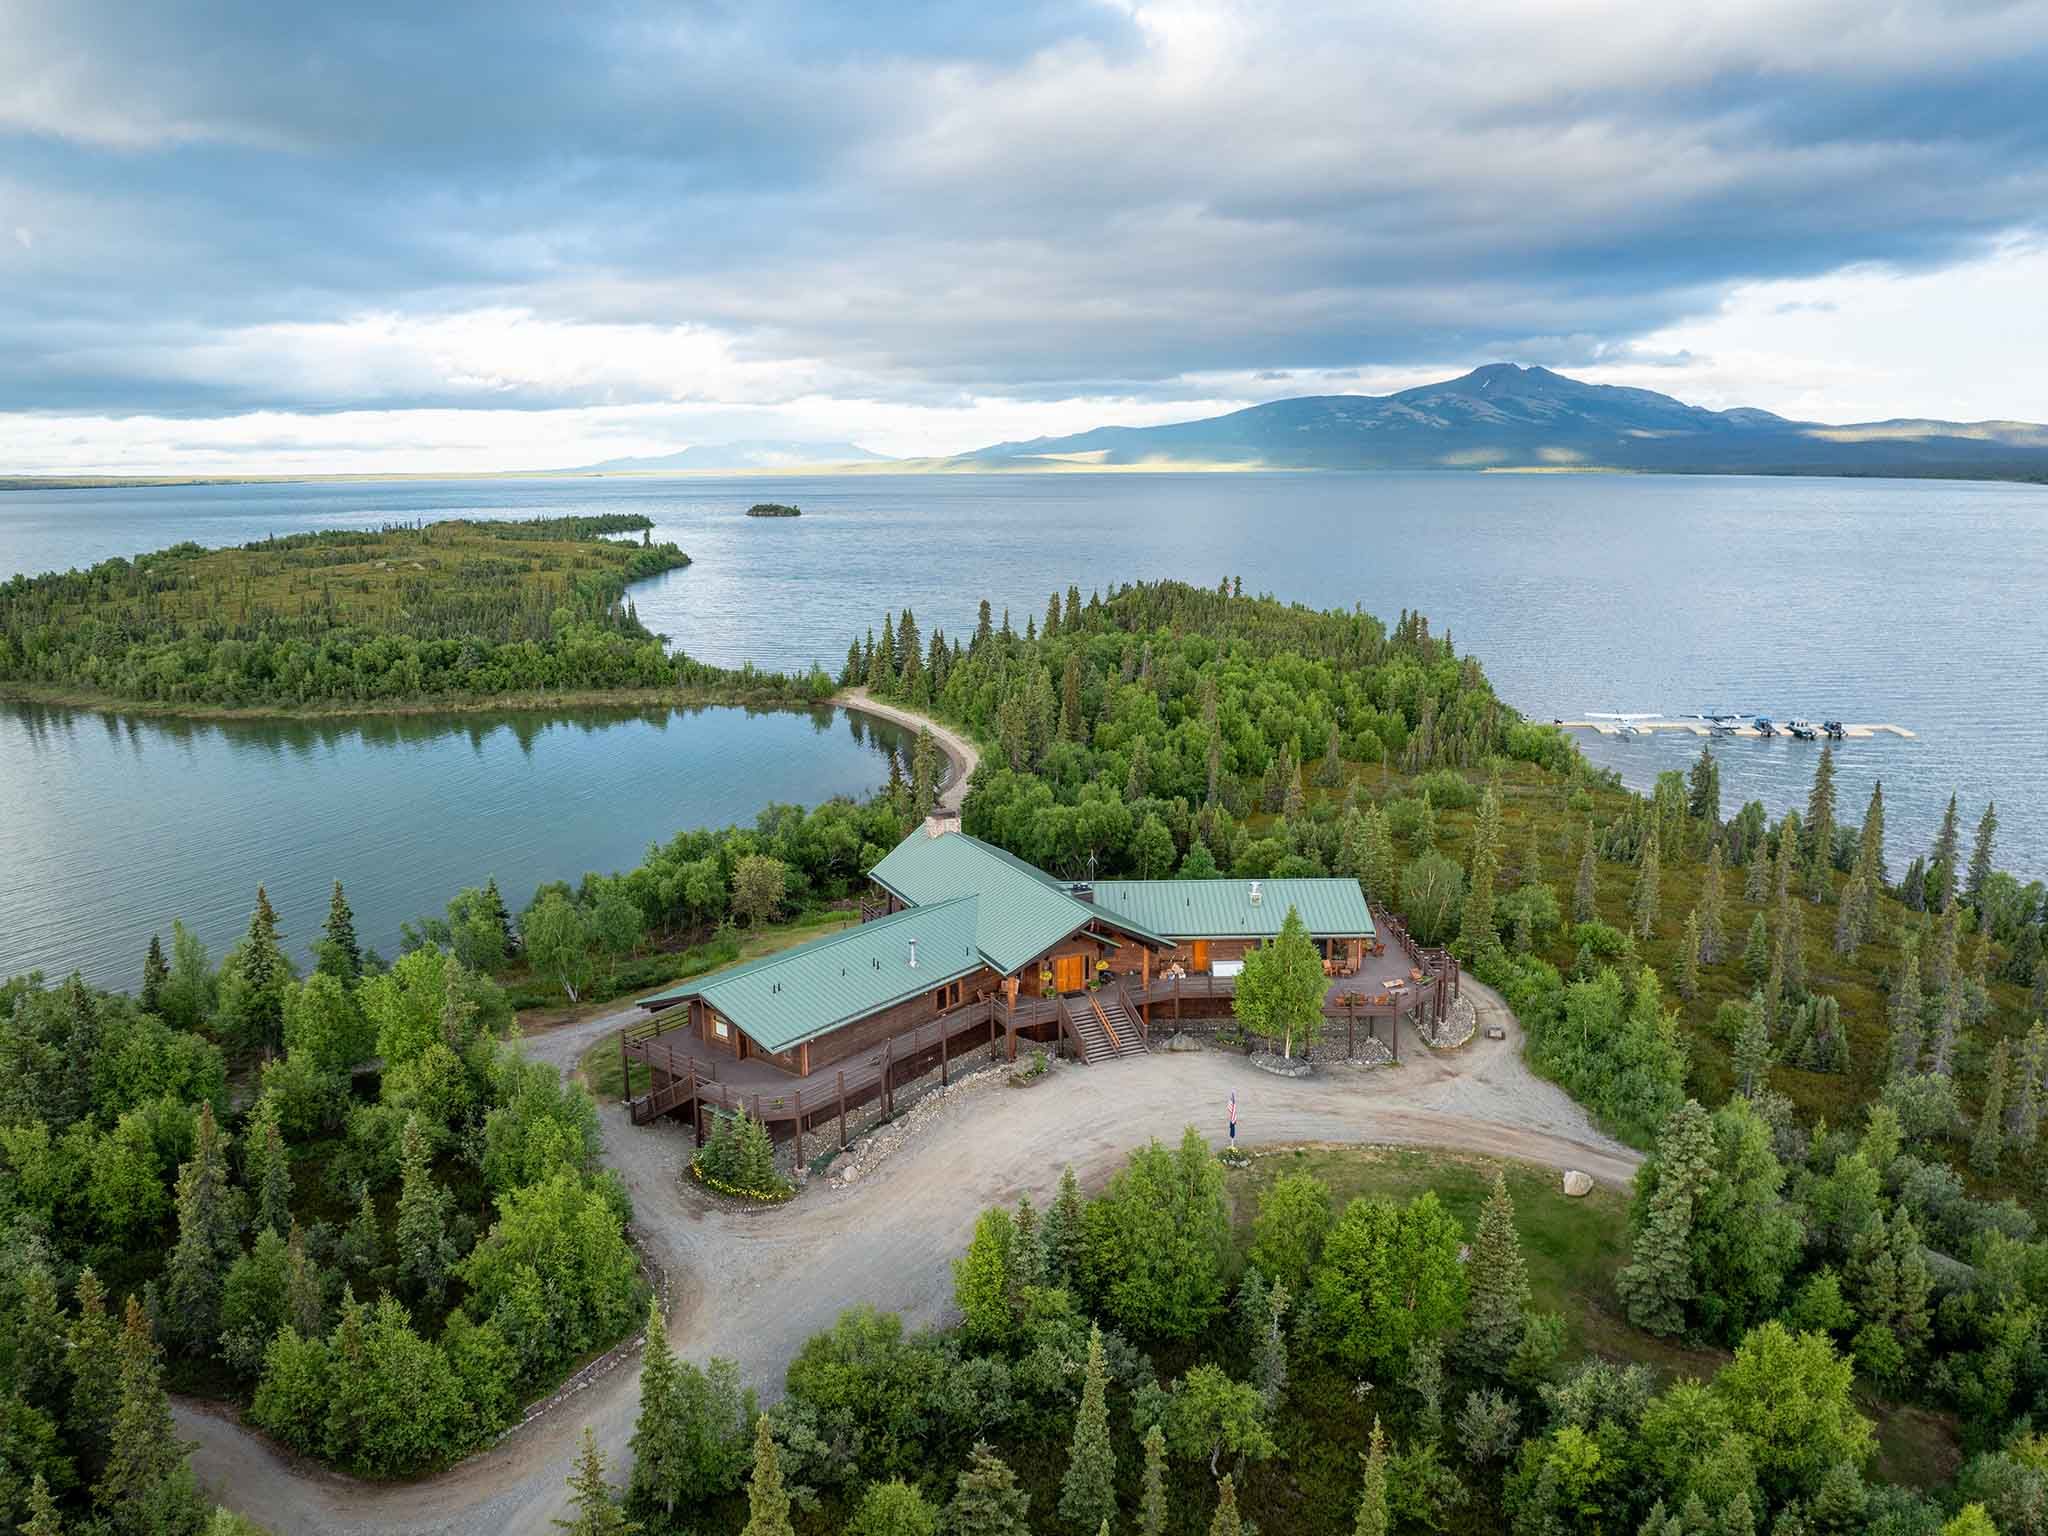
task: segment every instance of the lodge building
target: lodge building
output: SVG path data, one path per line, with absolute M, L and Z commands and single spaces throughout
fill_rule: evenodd
M 804 1130 L 873 1097 L 890 1098 L 896 1085 L 976 1046 L 1051 1040 L 1086 1063 L 1145 1051 L 1156 1009 L 1180 1017 L 1228 1010 L 1244 954 L 1277 935 L 1290 909 L 1298 911 L 1321 951 L 1331 983 L 1324 1014 L 1371 1027 L 1443 1005 L 1449 962 L 1416 954 L 1391 919 L 1384 937 L 1357 880 L 1344 878 L 1063 881 L 959 829 L 957 813 L 940 812 L 914 831 L 874 867 L 860 925 L 669 988 L 641 1001 L 650 1017 L 621 1040 L 630 1084 L 634 1062 L 645 1066 L 646 1091 L 630 1100 L 636 1122 L 685 1111 L 701 1125 L 703 1107 L 750 1107 L 774 1128 Z

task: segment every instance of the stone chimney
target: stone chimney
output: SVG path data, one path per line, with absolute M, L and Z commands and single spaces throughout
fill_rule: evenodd
M 927 837 L 936 838 L 948 832 L 958 832 L 961 828 L 960 811 L 956 808 L 941 807 L 935 809 L 924 821 L 924 827 Z

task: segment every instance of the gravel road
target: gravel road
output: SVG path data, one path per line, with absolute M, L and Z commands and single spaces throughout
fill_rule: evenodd
M 950 772 L 940 794 L 939 804 L 954 810 L 960 809 L 973 773 L 979 761 L 979 752 L 974 744 L 956 731 L 925 716 L 875 699 L 863 688 L 851 688 L 836 695 L 833 702 L 845 708 L 884 719 L 913 730 L 927 727 L 950 762 Z
M 1086 1184 L 1100 1183 L 1148 1135 L 1172 1140 L 1192 1121 L 1221 1143 L 1225 1096 L 1237 1090 L 1243 1143 L 1344 1142 L 1436 1146 L 1583 1170 L 1617 1187 L 1631 1180 L 1640 1156 L 1596 1132 L 1578 1105 L 1523 1066 L 1514 1019 L 1497 996 L 1467 980 L 1479 1000 L 1481 1035 L 1461 1052 L 1441 1058 L 1406 1040 L 1402 1068 L 1365 1072 L 1334 1068 L 1302 1081 L 1271 1078 L 1231 1053 L 1160 1053 L 1094 1067 L 1062 1066 L 1050 1083 L 1018 1092 L 993 1075 L 957 1095 L 871 1176 L 842 1191 L 817 1181 L 790 1207 L 730 1211 L 679 1180 L 688 1134 L 678 1126 L 632 1127 L 617 1104 L 601 1106 L 606 1158 L 627 1180 L 646 1242 L 674 1281 L 670 1339 L 688 1357 L 731 1356 L 767 1400 L 780 1395 L 782 1369 L 804 1339 L 859 1299 L 902 1312 L 912 1325 L 944 1321 L 951 1303 L 950 1259 L 964 1249 L 980 1210 L 1028 1192 L 1041 1205 L 1053 1195 L 1062 1167 L 1071 1163 Z M 551 1413 L 446 1473 L 401 1485 L 365 1485 L 288 1456 L 226 1415 L 186 1401 L 175 1404 L 179 1435 L 197 1443 L 194 1466 L 212 1495 L 284 1536 L 366 1536 L 370 1533 L 546 1536 L 564 1505 L 563 1484 L 583 1425 L 589 1424 L 620 1479 L 637 1407 L 637 1368 L 630 1362 Z M 628 1011 L 547 1032 L 528 1042 L 532 1055 L 568 1070 L 590 1043 L 635 1015 Z M 1484 1026 L 1505 1023 L 1508 1040 L 1486 1041 Z

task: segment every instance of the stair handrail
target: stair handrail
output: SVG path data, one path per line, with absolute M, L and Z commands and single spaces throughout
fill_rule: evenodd
M 1064 995 L 1056 995 L 1055 1000 L 1057 1017 L 1062 1033 L 1071 1039 L 1082 1063 L 1089 1064 L 1089 1056 L 1087 1046 L 1072 1017 Z
M 1113 1052 L 1120 1057 L 1122 1053 L 1122 1042 L 1101 1004 L 1099 992 L 1090 992 L 1089 997 L 1090 1006 L 1107 1035 Z
M 1115 986 L 1119 1002 L 1128 1017 L 1137 1021 L 1141 1043 L 1149 1047 L 1149 1035 L 1147 1022 L 1138 1007 L 1133 1003 L 1125 976 L 1120 975 L 1115 978 Z

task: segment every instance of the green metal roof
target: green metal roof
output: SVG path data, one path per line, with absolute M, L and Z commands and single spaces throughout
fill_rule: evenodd
M 915 908 L 969 894 L 978 896 L 977 945 L 986 962 L 1003 974 L 1012 973 L 1099 915 L 1088 905 L 1072 897 L 1061 883 L 1008 853 L 961 832 L 949 831 L 935 837 L 916 829 L 876 865 L 871 875 L 879 885 Z
M 1310 934 L 1317 937 L 1373 936 L 1375 928 L 1359 882 L 1348 878 L 1297 878 L 1252 880 L 1214 879 L 1096 881 L 1092 898 L 1097 907 L 1174 939 L 1209 938 L 1265 938 L 1277 935 L 1290 907 L 1297 909 Z M 1252 886 L 1258 886 L 1259 901 L 1251 900 Z
M 643 1000 L 641 1006 L 662 1005 L 699 996 L 766 1051 L 779 1052 L 975 971 L 982 964 L 977 942 L 977 897 L 969 895 L 900 912 L 687 982 Z M 914 941 L 916 965 L 909 963 Z

